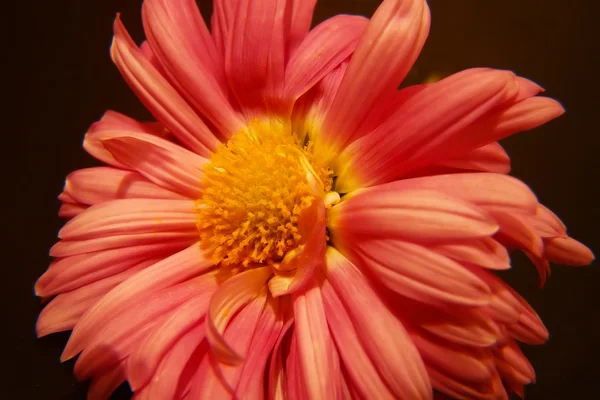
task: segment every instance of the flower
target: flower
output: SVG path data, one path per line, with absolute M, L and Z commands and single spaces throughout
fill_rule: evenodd
M 108 166 L 77 170 L 67 177 L 59 215 L 70 219 L 59 233 L 60 240 L 49 252 L 56 259 L 35 285 L 37 295 L 50 300 L 37 323 L 38 336 L 73 329 L 61 359 L 78 357 L 74 371 L 79 379 L 91 378 L 90 399 L 105 398 L 125 380 L 140 399 L 218 398 L 432 398 L 433 390 L 458 398 L 506 398 L 511 391 L 523 396 L 523 385 L 535 381 L 533 369 L 516 343 L 542 344 L 549 336 L 537 313 L 493 272 L 511 267 L 507 248 L 522 249 L 535 264 L 543 285 L 551 262 L 582 266 L 594 259 L 590 250 L 567 235 L 565 226 L 523 183 L 507 175 L 511 163 L 497 140 L 544 123 L 564 113 L 558 102 L 540 95 L 541 87 L 506 70 L 470 69 L 436 82 L 397 90 L 422 48 L 429 30 L 429 10 L 425 0 L 385 0 L 371 18 L 338 15 L 309 30 L 315 0 L 215 0 L 210 33 L 193 0 L 144 0 L 142 11 L 147 41 L 138 48 L 117 17 L 111 55 L 119 71 L 158 122 L 141 123 L 111 110 L 87 132 L 83 148 Z

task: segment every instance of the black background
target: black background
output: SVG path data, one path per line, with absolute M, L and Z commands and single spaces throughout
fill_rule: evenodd
M 34 280 L 47 268 L 49 249 L 62 222 L 57 216 L 57 198 L 67 172 L 96 164 L 81 148 L 82 135 L 107 107 L 141 119 L 148 116 L 112 65 L 108 55 L 112 22 L 117 11 L 123 12 L 126 25 L 136 40 L 141 41 L 140 0 L 64 0 L 60 1 L 19 1 L 3 15 L 3 26 L 10 29 L 5 38 L 3 64 L 11 70 L 4 75 L 4 95 L 3 120 L 5 196 L 11 203 L 4 208 L 3 229 L 5 234 L 2 273 L 3 340 L 4 384 L 0 385 L 0 397 L 10 399 L 84 399 L 86 384 L 74 381 L 71 364 L 60 365 L 58 359 L 68 333 L 35 340 L 34 325 L 40 306 L 32 291 Z M 513 161 L 513 174 L 529 184 L 541 200 L 566 222 L 570 234 L 598 252 L 600 243 L 595 230 L 598 219 L 598 143 L 599 35 L 593 1 L 535 0 L 430 0 L 433 27 L 427 44 L 407 82 L 419 83 L 433 73 L 444 75 L 477 65 L 508 69 L 532 79 L 547 89 L 546 95 L 560 99 L 568 113 L 540 129 L 510 138 L 503 142 Z M 535 269 L 518 254 L 505 278 L 533 304 L 552 333 L 547 345 L 524 348 L 538 374 L 538 383 L 525 389 L 527 399 L 569 399 L 598 398 L 600 339 L 597 326 L 600 284 L 598 265 L 582 268 L 556 266 L 544 290 L 538 290 Z M 338 13 L 371 15 L 379 3 L 375 0 L 319 1 L 314 23 Z M 210 1 L 199 2 L 205 16 L 211 13 Z M 128 398 L 125 387 L 116 397 Z

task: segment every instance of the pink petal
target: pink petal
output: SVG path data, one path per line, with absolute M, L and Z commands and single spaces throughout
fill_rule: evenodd
M 213 0 L 213 12 L 211 20 L 211 30 L 213 39 L 218 52 L 224 58 L 225 53 L 233 23 L 234 12 L 237 5 L 238 0 Z
M 427 371 L 431 379 L 433 387 L 437 390 L 450 396 L 450 398 L 468 399 L 479 400 L 487 400 L 491 398 L 505 399 L 503 397 L 494 396 L 495 387 L 493 381 L 489 381 L 482 384 L 474 384 L 470 382 L 464 382 L 454 377 L 431 366 L 427 366 Z
M 342 202 L 329 210 L 328 225 L 335 243 L 346 241 L 345 237 L 352 235 L 377 238 L 385 237 L 406 239 L 411 241 L 426 242 L 457 240 L 489 236 L 497 231 L 498 226 L 494 220 L 476 206 L 440 192 L 420 190 L 383 190 L 375 187 L 346 196 Z
M 59 210 L 58 215 L 63 218 L 71 218 L 76 216 L 80 214 L 85 211 L 88 207 L 85 205 L 78 203 L 69 203 L 67 202 L 62 204 Z
M 523 354 L 514 340 L 510 340 L 507 344 L 500 348 L 494 350 L 495 360 L 495 364 L 502 376 L 517 381 L 521 384 L 526 384 L 535 382 L 535 371 L 527 359 Z
M 200 295 L 184 303 L 170 318 L 166 319 L 157 327 L 155 331 L 148 336 L 145 341 L 136 348 L 129 358 L 128 367 L 128 380 L 133 391 L 137 390 L 147 383 L 150 379 L 163 358 L 170 350 L 177 341 L 190 330 L 201 323 L 205 316 L 208 308 L 208 304 L 213 292 L 209 290 Z
M 149 400 L 154 398 L 163 399 L 179 398 L 176 395 L 181 382 L 189 381 L 190 369 L 196 370 L 198 361 L 205 355 L 208 348 L 204 340 L 205 334 L 205 324 L 198 324 L 179 338 L 168 351 L 168 353 L 163 357 L 154 374 L 153 378 L 140 392 L 145 395 L 139 397 Z M 136 391 L 137 396 L 140 391 Z
M 225 70 L 231 89 L 242 106 L 248 119 L 266 112 L 266 107 L 273 107 L 273 103 L 281 94 L 285 65 L 284 50 L 285 46 L 284 29 L 285 2 L 274 0 L 238 0 L 234 10 L 229 32 L 225 55 Z
M 385 0 L 376 11 L 359 42 L 324 125 L 324 133 L 328 142 L 339 148 L 350 142 L 364 132 L 356 132 L 356 129 L 370 112 L 377 99 L 394 92 L 409 71 L 421 50 L 429 31 L 429 10 L 424 0 Z
M 125 368 L 126 362 L 122 360 L 122 362 L 114 366 L 107 371 L 97 376 L 93 377 L 88 390 L 87 399 L 90 400 L 103 400 L 108 399 L 113 392 L 125 381 Z
M 115 35 L 111 49 L 111 57 L 125 79 L 151 113 L 191 150 L 199 154 L 206 155 L 215 150 L 219 142 L 216 138 L 194 111 L 161 74 L 143 55 L 132 40 L 117 16 L 114 26 Z
M 376 278 L 380 279 L 383 284 L 395 292 L 425 303 L 436 304 L 451 303 L 475 306 L 488 304 L 490 300 L 490 290 L 486 284 L 476 276 L 459 264 L 446 257 L 419 245 L 392 239 L 381 239 L 379 240 L 370 240 L 352 244 L 353 251 L 357 254 L 361 261 L 360 265 L 370 270 Z
M 264 398 L 264 380 L 267 363 L 283 328 L 283 324 L 282 311 L 278 301 L 269 298 L 258 323 L 251 342 L 249 346 L 245 362 L 235 391 L 239 397 L 243 397 L 253 399 L 260 399 Z
M 128 199 L 120 199 L 94 205 L 78 216 L 65 224 L 58 234 L 59 238 L 69 240 L 74 239 L 78 240 L 96 238 L 110 235 L 175 231 L 187 231 L 194 227 L 196 222 L 195 203 L 191 200 Z
M 401 323 L 389 310 L 358 269 L 333 248 L 329 247 L 327 253 L 327 264 L 326 273 L 327 279 L 344 304 L 354 324 L 357 333 L 368 355 L 391 390 L 401 398 L 413 398 L 426 399 L 432 397 L 432 391 L 421 357 Z
M 263 292 L 265 284 L 272 273 L 270 268 L 263 267 L 246 270 L 232 277 L 222 284 L 211 299 L 209 309 L 207 324 L 207 338 L 213 352 L 219 361 L 226 363 L 235 364 L 241 362 L 244 356 L 238 353 L 237 349 L 232 348 L 230 344 L 225 341 L 223 334 L 229 322 L 238 310 L 239 310 L 254 299 L 260 296 L 263 300 L 263 305 L 266 297 Z M 255 306 L 259 306 L 258 302 Z
M 48 269 L 38 280 L 35 285 L 36 295 L 45 297 L 72 290 L 133 268 L 139 269 L 142 265 L 147 266 L 150 261 L 155 262 L 185 248 L 185 243 L 159 243 L 149 245 L 128 247 L 123 249 L 113 249 L 67 257 L 53 262 Z
M 282 328 L 273 349 L 270 361 L 268 380 L 268 394 L 267 398 L 270 400 L 285 400 L 285 387 L 286 375 L 284 371 L 284 356 L 289 357 L 291 354 L 286 347 L 289 342 L 284 343 L 284 339 L 289 337 L 288 332 L 293 323 L 293 319 L 289 319 Z
M 305 93 L 349 56 L 353 52 L 364 29 L 368 22 L 366 18 L 359 16 L 339 15 L 326 20 L 314 28 L 302 42 L 293 55 L 286 67 L 285 76 L 285 92 L 284 97 L 293 101 Z
M 434 166 L 453 169 L 474 171 L 491 172 L 502 174 L 508 174 L 511 168 L 509 156 L 498 142 L 491 143 L 470 151 L 459 156 L 453 157 L 446 160 L 435 163 Z
M 299 98 L 294 105 L 292 117 L 293 130 L 298 133 L 299 141 L 303 142 L 307 135 L 312 141 L 316 140 L 321 133 L 321 127 L 338 89 L 347 67 L 349 61 L 344 61 L 335 68 L 305 94 Z
M 303 293 L 295 293 L 292 298 L 294 310 L 295 326 L 301 375 L 304 388 L 308 399 L 336 399 L 341 398 L 340 368 L 338 354 L 328 329 L 326 315 L 320 289 L 316 285 L 306 289 Z
M 492 215 L 500 225 L 500 230 L 496 238 L 500 242 L 510 247 L 516 247 L 528 251 L 537 256 L 541 256 L 543 251 L 543 244 L 542 240 L 530 226 L 526 224 L 526 220 L 518 215 L 505 211 L 492 211 Z
M 151 0 L 144 2 L 142 10 L 144 29 L 153 50 L 177 90 L 182 93 L 191 105 L 215 126 L 222 137 L 228 137 L 239 130 L 243 122 L 227 100 L 223 62 L 205 25 L 194 0 L 179 0 L 173 1 Z
M 343 349 L 339 353 L 342 362 L 352 383 L 360 394 L 360 398 L 394 399 L 402 393 L 391 393 L 370 359 L 368 354 L 359 338 L 355 327 L 343 304 L 329 283 L 325 282 L 322 287 L 323 301 L 328 324 L 330 331 L 338 349 Z
M 306 388 L 304 384 L 300 351 L 298 344 L 297 333 L 295 329 L 292 328 L 290 344 L 285 366 L 285 392 L 284 399 L 297 400 L 307 399 Z
M 148 295 L 143 295 L 128 303 L 126 309 L 108 319 L 101 325 L 96 327 L 95 332 L 89 336 L 84 344 L 85 348 L 77 360 L 75 371 L 78 377 L 83 378 L 93 375 L 101 370 L 111 353 L 115 356 L 121 357 L 132 354 L 134 350 L 150 341 L 156 340 L 157 336 L 164 335 L 166 341 L 175 340 L 169 335 L 176 335 L 178 331 L 156 333 L 156 330 L 163 328 L 167 324 L 166 320 L 172 320 L 181 306 L 197 296 L 207 297 L 205 305 L 210 295 L 216 288 L 218 284 L 214 273 L 198 277 Z M 144 337 L 132 342 L 131 336 L 142 330 L 148 330 Z M 128 365 L 128 375 L 132 370 Z
M 203 254 L 198 243 L 188 248 L 160 261 L 146 269 L 142 272 L 125 281 L 111 291 L 83 316 L 74 329 L 62 355 L 61 360 L 70 359 L 80 352 L 99 327 L 105 321 L 113 316 L 118 312 L 126 309 L 129 302 L 137 298 L 142 294 L 149 296 L 153 293 L 181 282 L 204 271 L 212 266 L 212 261 Z
M 78 170 L 69 174 L 66 179 L 65 190 L 79 202 L 91 205 L 111 200 L 123 198 L 148 198 L 171 199 L 184 199 L 186 198 L 174 192 L 165 189 L 155 184 L 150 182 L 141 175 L 135 172 L 108 167 L 95 167 Z
M 116 131 L 125 132 L 146 133 L 158 136 L 157 132 L 146 124 L 137 121 L 122 114 L 109 110 L 104 114 L 100 120 L 91 125 L 84 138 L 83 145 L 84 149 L 91 155 L 103 162 L 111 166 L 122 169 L 127 169 L 127 167 L 116 161 L 112 155 L 104 148 L 99 139 L 103 136 L 105 131 Z
M 284 26 L 286 39 L 286 61 L 296 49 L 305 38 L 309 32 L 312 20 L 314 10 L 317 0 L 289 0 L 286 9 L 286 22 Z
M 240 363 L 234 365 L 222 362 L 218 359 L 218 355 L 213 352 L 203 360 L 196 374 L 195 381 L 191 387 L 190 397 L 198 399 L 211 399 L 228 398 L 235 390 L 239 382 L 244 364 Z M 261 322 L 263 311 L 272 305 L 266 305 L 266 296 L 260 294 L 238 311 L 234 311 L 235 314 L 226 328 L 223 337 L 225 342 L 229 344 L 240 353 L 245 355 L 245 362 L 249 361 L 249 353 L 252 339 Z
M 590 264 L 595 258 L 591 250 L 581 243 L 569 237 L 564 238 L 560 237 L 544 239 L 545 246 L 544 251 L 544 257 L 553 262 L 561 264 L 577 266 L 584 266 Z
M 41 337 L 51 333 L 72 329 L 86 311 L 92 307 L 107 293 L 113 288 L 135 274 L 142 269 L 155 262 L 155 260 L 149 260 L 139 264 L 132 268 L 117 274 L 91 283 L 68 292 L 62 293 L 56 297 L 43 309 L 38 318 L 36 326 L 37 337 Z
M 474 348 L 463 346 L 454 345 L 444 342 L 438 342 L 427 335 L 413 334 L 411 337 L 419 351 L 425 363 L 458 380 L 472 382 L 484 382 L 489 381 L 495 371 L 492 363 L 491 356 L 486 349 Z
M 461 173 L 454 174 L 431 176 L 401 180 L 378 186 L 378 190 L 385 191 L 395 191 L 415 189 L 433 190 L 445 193 L 453 197 L 464 200 L 482 207 L 488 210 L 493 209 L 508 210 L 515 209 L 519 211 L 528 210 L 533 213 L 537 209 L 538 203 L 536 198 L 528 186 L 518 179 L 506 175 L 489 173 Z
M 510 257 L 505 247 L 492 238 L 488 237 L 459 242 L 451 243 L 445 243 L 432 246 L 433 251 L 460 262 L 466 262 L 486 268 L 498 270 L 510 269 Z
M 186 247 L 198 241 L 198 233 L 196 227 L 191 227 L 186 230 L 180 230 L 173 232 L 156 232 L 133 234 L 116 235 L 82 240 L 61 240 L 52 247 L 50 251 L 50 256 L 55 257 L 66 257 L 75 255 L 116 248 L 123 248 L 133 246 L 160 243 L 166 244 L 181 243 L 182 247 Z
M 480 69 L 473 69 L 460 72 L 425 88 L 405 102 L 396 113 L 374 131 L 352 143 L 340 156 L 340 167 L 336 187 L 344 193 L 357 188 L 395 180 L 416 165 L 431 152 L 441 148 L 457 134 L 491 110 L 515 97 L 518 88 L 515 82 L 515 76 L 511 72 Z
M 200 183 L 204 175 L 202 168 L 207 161 L 206 159 L 167 141 L 147 134 L 132 133 L 122 134 L 116 132 L 110 133 L 106 131 L 101 140 L 102 145 L 108 150 L 117 161 L 138 172 L 157 185 L 181 194 L 188 198 L 199 198 L 202 192 Z

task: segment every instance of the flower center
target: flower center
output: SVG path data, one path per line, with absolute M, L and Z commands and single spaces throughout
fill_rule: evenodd
M 302 145 L 288 126 L 276 120 L 266 121 L 255 120 L 232 137 L 226 145 L 221 145 L 206 164 L 203 185 L 204 193 L 197 203 L 197 223 L 202 247 L 212 253 L 213 262 L 222 264 L 247 267 L 255 263 L 271 265 L 281 262 L 287 253 L 299 246 L 302 238 L 298 225 L 300 214 L 315 201 L 322 201 L 324 194 L 330 190 L 332 185 L 332 172 L 326 165 L 317 161 L 311 144 Z

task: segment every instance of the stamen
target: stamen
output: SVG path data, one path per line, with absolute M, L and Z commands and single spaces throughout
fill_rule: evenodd
M 202 247 L 210 251 L 215 263 L 248 267 L 254 264 L 276 265 L 291 251 L 299 246 L 301 235 L 298 228 L 299 214 L 318 198 L 322 201 L 323 196 L 332 188 L 332 172 L 325 164 L 319 163 L 310 143 L 302 147 L 287 126 L 277 121 L 263 121 L 255 120 L 219 148 L 205 167 L 204 190 L 203 196 L 197 201 L 197 221 Z

